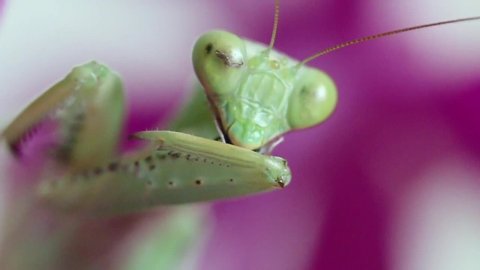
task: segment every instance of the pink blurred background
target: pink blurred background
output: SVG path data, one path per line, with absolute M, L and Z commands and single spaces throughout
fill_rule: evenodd
M 287 135 L 286 140 L 274 153 L 288 159 L 293 175 L 292 183 L 283 191 L 214 204 L 210 233 L 197 260 L 199 269 L 480 269 L 480 161 L 480 49 L 480 21 L 417 31 L 351 47 L 313 61 L 311 65 L 326 71 L 336 82 L 339 93 L 339 105 L 331 119 L 321 126 Z M 211 28 L 224 28 L 251 39 L 267 43 L 272 29 L 273 1 L 229 1 L 211 0 L 175 2 L 171 1 L 74 1 L 46 0 L 34 4 L 25 0 L 11 0 L 0 12 L 0 127 L 6 125 L 26 104 L 74 66 L 96 58 L 121 73 L 125 81 L 129 103 L 128 132 L 151 128 L 172 116 L 193 82 L 190 53 L 196 37 Z M 462 17 L 479 15 L 480 3 L 466 0 L 451 3 L 429 0 L 407 1 L 325 1 L 302 0 L 298 1 L 282 1 L 276 48 L 300 60 L 321 49 L 361 36 L 413 25 Z

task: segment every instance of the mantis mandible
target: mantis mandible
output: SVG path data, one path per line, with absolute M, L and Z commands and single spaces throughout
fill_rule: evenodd
M 225 31 L 212 31 L 201 36 L 194 46 L 192 59 L 195 71 L 206 95 L 199 92 L 193 98 L 190 104 L 170 128 L 177 131 L 149 131 L 136 133 L 131 137 L 145 142 L 145 146 L 134 152 L 120 155 L 117 150 L 123 119 L 123 89 L 120 77 L 104 65 L 91 62 L 78 67 L 34 101 L 3 131 L 2 136 L 14 155 L 21 155 L 23 140 L 33 127 L 49 118 L 57 123 L 58 143 L 50 148 L 46 157 L 60 169 L 43 173 L 36 193 L 40 199 L 56 207 L 72 211 L 128 212 L 165 204 L 176 204 L 232 198 L 286 187 L 292 178 L 286 160 L 269 155 L 286 132 L 315 126 L 326 120 L 334 111 L 337 101 L 336 86 L 326 73 L 305 65 L 317 57 L 354 44 L 403 32 L 445 24 L 476 20 L 480 17 L 472 17 L 405 28 L 352 40 L 321 51 L 302 61 L 298 61 L 274 50 L 279 14 L 279 1 L 275 1 L 274 25 L 270 45 L 265 45 L 244 39 Z

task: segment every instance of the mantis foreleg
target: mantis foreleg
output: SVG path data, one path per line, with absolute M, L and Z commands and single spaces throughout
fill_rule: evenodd
M 88 168 L 109 160 L 116 154 L 123 117 L 123 88 L 120 78 L 106 67 L 95 62 L 91 62 L 75 68 L 66 78 L 56 84 L 29 105 L 4 131 L 2 135 L 6 139 L 7 145 L 18 153 L 23 136 L 36 125 L 46 118 L 53 118 L 59 122 L 59 141 L 53 150 L 57 155 L 55 159 L 65 165 L 70 170 L 74 171 Z
M 35 122 L 30 117 L 35 111 L 39 116 L 32 118 L 37 121 L 53 110 L 60 110 L 56 116 L 59 120 L 59 126 L 65 135 L 57 150 L 68 157 L 67 162 L 59 161 L 66 168 L 57 172 L 48 172 L 37 189 L 40 198 L 57 207 L 72 211 L 83 210 L 94 212 L 113 213 L 135 211 L 161 204 L 175 204 L 213 200 L 241 196 L 270 190 L 288 185 L 290 178 L 290 173 L 285 160 L 277 157 L 265 156 L 247 149 L 212 140 L 215 133 L 213 124 L 201 96 L 195 99 L 192 109 L 201 121 L 187 122 L 188 109 L 177 122 L 176 129 L 211 138 L 207 139 L 177 132 L 159 131 L 143 132 L 135 134 L 135 138 L 143 140 L 148 144 L 143 148 L 130 154 L 115 156 L 121 121 L 123 102 L 123 97 L 120 79 L 106 67 L 93 62 L 76 68 L 62 81 L 57 84 L 29 106 L 7 129 L 4 134 L 10 146 L 15 146 L 18 140 Z M 74 129 L 70 128 L 72 119 L 76 119 L 81 115 L 81 125 Z
M 186 134 L 168 131 L 152 131 L 135 134 L 137 138 L 148 141 L 149 145 L 143 150 L 114 162 L 79 173 L 68 174 L 56 180 L 44 182 L 40 187 L 41 197 L 60 207 L 68 209 L 85 209 L 103 212 L 122 212 L 141 209 L 160 204 L 174 204 L 204 201 L 241 196 L 283 187 L 290 181 L 290 172 L 284 160 L 277 157 L 265 156 L 246 149 Z

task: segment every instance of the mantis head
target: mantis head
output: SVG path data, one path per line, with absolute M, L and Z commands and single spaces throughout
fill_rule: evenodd
M 193 52 L 193 62 L 196 74 L 205 90 L 218 124 L 227 141 L 249 149 L 260 149 L 271 144 L 285 133 L 294 129 L 301 129 L 314 126 L 326 120 L 331 114 L 336 106 L 337 98 L 336 88 L 330 77 L 321 71 L 298 64 L 298 61 L 252 41 L 244 40 L 234 34 L 224 31 L 212 31 L 201 36 L 195 44 Z
M 305 64 L 321 56 L 343 48 L 363 42 L 414 30 L 447 24 L 477 20 L 480 20 L 478 16 L 414 26 L 358 38 L 324 49 L 301 61 L 297 61 L 273 49 L 278 25 L 279 7 L 279 0 L 275 4 L 275 12 L 274 23 L 271 40 L 268 46 L 245 40 L 233 34 L 223 31 L 212 31 L 201 36 L 195 44 L 193 52 L 193 60 L 195 72 L 205 90 L 220 131 L 227 142 L 246 148 L 263 152 L 271 151 L 283 134 L 291 130 L 311 127 L 323 122 L 330 116 L 336 107 L 337 99 L 337 93 L 335 85 L 328 75 Z

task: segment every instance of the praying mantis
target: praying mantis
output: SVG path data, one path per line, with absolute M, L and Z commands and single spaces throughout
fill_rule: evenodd
M 93 62 L 77 67 L 63 80 L 53 86 L 26 108 L 3 132 L 2 136 L 13 153 L 19 155 L 22 147 L 22 140 L 32 127 L 48 118 L 54 120 L 57 124 L 59 143 L 51 147 L 47 157 L 60 169 L 46 172 L 38 185 L 37 194 L 40 199 L 53 206 L 71 211 L 79 210 L 111 212 L 126 212 L 142 210 L 156 205 L 189 203 L 242 196 L 286 187 L 292 178 L 286 160 L 269 154 L 280 141 L 284 133 L 317 125 L 326 120 L 334 110 L 337 102 L 336 88 L 331 78 L 321 71 L 305 66 L 308 62 L 323 54 L 361 42 L 407 31 L 443 24 L 480 19 L 475 17 L 407 28 L 349 41 L 320 52 L 302 61 L 298 61 L 273 50 L 278 20 L 278 4 L 277 0 L 274 27 L 270 44 L 265 46 L 224 31 L 216 31 L 205 34 L 195 44 L 192 57 L 195 71 L 206 94 L 197 93 L 190 104 L 170 128 L 174 131 L 151 131 L 135 133 L 132 138 L 145 142 L 143 149 L 120 156 L 117 149 L 123 118 L 123 90 L 121 79 L 106 66 Z

